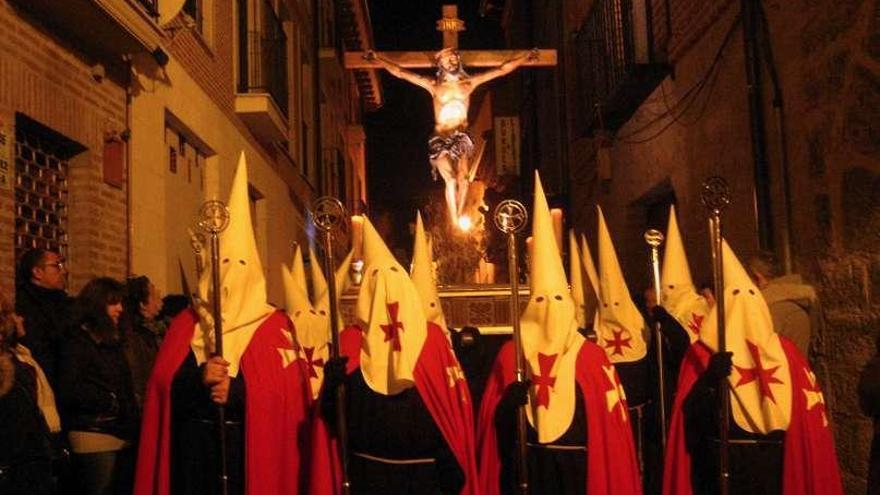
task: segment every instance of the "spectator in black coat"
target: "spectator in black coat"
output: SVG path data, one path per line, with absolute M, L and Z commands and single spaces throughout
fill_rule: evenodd
M 63 419 L 74 455 L 74 466 L 82 494 L 131 493 L 132 450 L 130 446 L 136 429 L 136 404 L 132 387 L 131 371 L 125 355 L 123 337 L 119 327 L 125 288 L 121 283 L 110 278 L 95 278 L 80 291 L 77 301 L 75 325 L 62 346 L 59 359 L 58 394 Z
M 124 303 L 125 341 L 125 349 L 132 375 L 133 388 L 139 412 L 142 407 L 146 385 L 152 369 L 162 336 L 165 330 L 164 322 L 157 319 L 162 307 L 163 303 L 158 290 L 148 277 L 143 276 L 129 278 L 126 285 L 127 293 Z
M 70 324 L 72 300 L 65 291 L 67 271 L 64 258 L 57 252 L 41 249 L 33 249 L 24 253 L 20 259 L 16 276 L 16 303 L 15 310 L 24 320 L 25 334 L 21 341 L 30 351 L 45 373 L 53 387 L 56 387 L 56 370 L 60 343 Z
M 11 304 L 0 296 L 0 447 L 0 493 L 9 494 L 48 495 L 56 492 L 52 469 L 53 449 L 52 433 L 61 430 L 51 388 L 40 368 L 20 341 L 24 334 L 21 318 L 13 313 Z

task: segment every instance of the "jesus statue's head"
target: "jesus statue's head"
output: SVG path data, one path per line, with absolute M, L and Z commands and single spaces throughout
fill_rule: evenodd
M 449 78 L 453 78 L 460 79 L 468 76 L 464 71 L 462 66 L 459 52 L 453 48 L 444 48 L 436 53 L 435 58 L 435 62 L 437 66 L 437 80 L 443 80 Z

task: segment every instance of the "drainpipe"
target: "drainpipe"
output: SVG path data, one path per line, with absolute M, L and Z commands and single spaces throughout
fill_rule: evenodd
M 133 266 L 133 235 L 134 231 L 132 210 L 133 204 L 132 155 L 133 157 L 131 142 L 131 127 L 132 121 L 131 117 L 133 96 L 132 91 L 133 69 L 132 56 L 126 54 L 124 58 L 127 75 L 125 91 L 125 128 L 122 137 L 125 143 L 126 198 L 126 225 L 127 229 L 126 252 L 126 276 L 132 275 Z
M 320 36 L 321 19 L 320 12 L 320 0 L 312 0 L 312 13 L 313 43 L 312 47 L 313 67 L 312 77 L 313 95 L 313 106 L 312 110 L 313 114 L 314 140 L 315 151 L 314 154 L 314 164 L 316 172 L 316 184 L 313 185 L 318 197 L 323 194 L 322 187 L 322 143 L 320 102 L 321 98 L 320 77 L 320 47 L 321 43 Z
M 787 138 L 785 130 L 784 106 L 782 89 L 776 69 L 768 23 L 763 6 L 759 4 L 762 46 L 773 91 L 772 103 L 777 131 L 777 145 L 779 149 L 779 173 L 782 183 L 783 220 L 780 230 L 781 250 L 780 257 L 786 274 L 793 274 L 794 242 L 793 238 L 792 211 L 789 166 L 787 147 Z
M 758 246 L 761 250 L 772 251 L 774 246 L 772 211 L 769 168 L 766 155 L 765 126 L 762 103 L 761 70 L 760 52 L 756 42 L 758 15 L 756 2 L 761 0 L 741 0 L 742 19 L 749 117 L 750 136 L 753 166 L 755 211 Z

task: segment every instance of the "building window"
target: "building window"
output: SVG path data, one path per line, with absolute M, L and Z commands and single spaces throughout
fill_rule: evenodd
M 204 166 L 207 155 L 211 153 L 205 147 L 197 144 L 198 139 L 187 139 L 187 133 L 171 126 L 166 126 L 166 142 L 168 149 L 168 169 L 169 173 L 177 175 L 179 171 L 181 176 L 189 185 L 195 183 L 200 189 L 204 189 Z
M 204 27 L 204 0 L 186 0 L 183 7 L 182 12 L 191 18 L 194 24 L 193 29 L 199 33 L 203 33 Z
M 138 2 L 151 17 L 158 18 L 159 14 L 158 9 L 158 0 L 137 0 Z
M 238 93 L 267 93 L 272 97 L 280 111 L 286 116 L 288 115 L 288 48 L 287 38 L 281 17 L 269 0 L 238 0 L 239 24 L 239 76 Z
M 68 180 L 69 160 L 86 149 L 60 134 L 20 114 L 16 118 L 15 141 L 15 233 L 14 242 L 16 258 L 30 248 L 49 249 L 65 256 L 68 244 L 67 224 L 68 212 Z

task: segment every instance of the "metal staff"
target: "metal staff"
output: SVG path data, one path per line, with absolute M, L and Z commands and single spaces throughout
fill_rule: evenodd
M 313 205 L 312 223 L 323 233 L 323 245 L 325 257 L 323 270 L 328 283 L 330 319 L 331 325 L 331 357 L 335 359 L 340 357 L 339 340 L 338 315 L 334 259 L 333 254 L 333 230 L 349 217 L 340 200 L 326 196 L 317 199 Z M 350 493 L 351 483 L 348 472 L 349 455 L 348 450 L 348 440 L 345 405 L 345 387 L 341 382 L 336 389 L 336 418 L 337 446 L 340 459 L 342 487 L 342 493 L 346 495 Z
M 496 227 L 507 236 L 509 276 L 511 287 L 511 316 L 515 353 L 515 380 L 522 384 L 525 380 L 524 360 L 520 324 L 518 272 L 518 263 L 516 239 L 516 233 L 525 227 L 528 217 L 527 211 L 521 202 L 513 200 L 505 200 L 496 207 L 493 217 Z M 517 483 L 520 493 L 526 495 L 529 491 L 527 457 L 526 417 L 525 406 L 520 406 L 517 411 L 517 454 L 516 461 Z
M 661 447 L 664 453 L 666 449 L 667 431 L 667 415 L 665 370 L 663 340 L 660 323 L 655 321 L 654 326 L 654 336 L 658 371 L 659 393 L 659 417 L 661 436 Z M 664 238 L 663 234 L 659 231 L 655 229 L 650 229 L 644 233 L 645 242 L 651 247 L 651 263 L 652 267 L 653 281 L 657 304 L 660 304 L 661 285 L 660 274 L 659 245 L 663 242 Z
M 212 313 L 214 329 L 214 355 L 222 357 L 223 353 L 223 337 L 221 303 L 220 276 L 219 270 L 220 262 L 219 234 L 228 227 L 230 219 L 229 211 L 226 205 L 220 201 L 212 200 L 204 203 L 201 208 L 199 226 L 210 235 L 211 245 L 212 297 Z M 225 416 L 225 408 L 224 404 L 217 404 L 218 420 L 218 440 L 220 448 L 220 494 L 224 495 L 228 494 L 228 479 Z
M 723 262 L 722 245 L 722 231 L 721 214 L 723 210 L 730 202 L 729 187 L 724 179 L 715 175 L 702 183 L 701 200 L 710 212 L 710 237 L 713 267 L 714 290 L 716 295 L 716 307 L 718 338 L 718 353 L 726 353 L 726 341 Z M 726 376 L 719 385 L 720 402 L 719 425 L 719 438 L 720 442 L 719 461 L 719 468 L 720 491 L 721 495 L 727 495 L 729 491 L 729 415 L 730 401 L 728 380 Z

